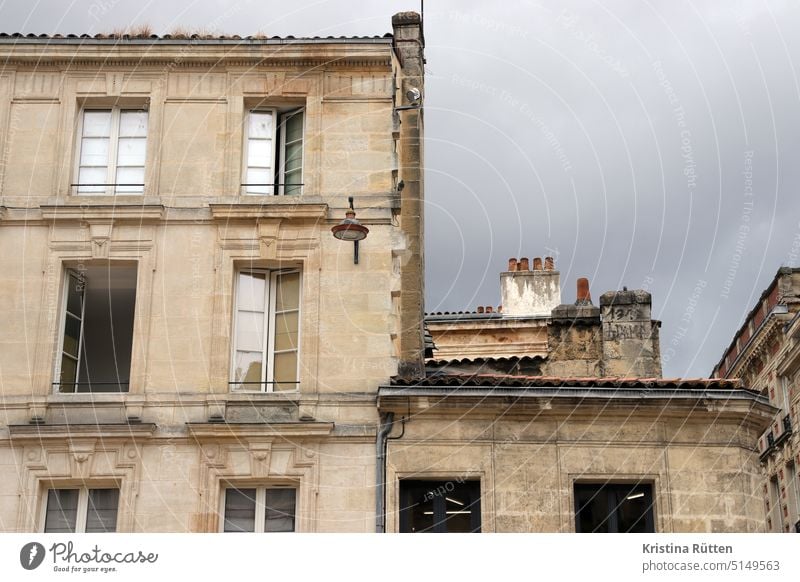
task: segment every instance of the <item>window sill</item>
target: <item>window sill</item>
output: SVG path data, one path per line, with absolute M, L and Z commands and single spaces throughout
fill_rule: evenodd
M 300 389 L 292 391 L 271 392 L 257 391 L 252 391 L 238 390 L 234 392 L 228 392 L 227 399 L 228 403 L 249 402 L 255 400 L 266 402 L 272 401 L 279 402 L 297 403 L 300 399 Z
M 328 205 L 322 202 L 319 197 L 306 197 L 288 198 L 280 196 L 256 197 L 246 199 L 238 198 L 236 203 L 210 203 L 209 205 L 213 219 L 218 220 L 269 218 L 302 219 L 308 219 L 325 220 L 327 213 Z
M 116 404 L 128 402 L 130 394 L 129 392 L 121 393 L 79 392 L 81 393 L 54 393 L 48 396 L 47 401 L 48 404 Z M 136 396 L 131 400 L 137 400 Z

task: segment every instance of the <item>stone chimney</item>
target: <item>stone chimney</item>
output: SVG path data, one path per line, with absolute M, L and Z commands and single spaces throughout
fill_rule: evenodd
M 662 372 L 660 355 L 659 332 L 660 322 L 651 320 L 651 294 L 642 290 L 629 290 L 623 287 L 623 291 L 605 292 L 600 299 L 600 306 L 602 323 L 603 359 L 604 374 L 608 376 L 637 377 L 661 377 Z
M 592 304 L 588 278 L 579 278 L 575 303 L 559 305 L 553 309 L 548 327 L 548 345 L 550 351 L 543 374 L 564 377 L 590 377 L 603 375 L 602 354 L 602 342 L 600 309 Z
M 552 257 L 545 258 L 544 267 L 541 257 L 535 257 L 533 261 L 533 270 L 529 270 L 529 258 L 509 259 L 509 270 L 500 274 L 501 290 L 501 296 L 504 315 L 515 317 L 529 317 L 536 316 L 549 317 L 553 308 L 559 305 L 561 301 L 560 288 L 560 274 L 555 268 Z

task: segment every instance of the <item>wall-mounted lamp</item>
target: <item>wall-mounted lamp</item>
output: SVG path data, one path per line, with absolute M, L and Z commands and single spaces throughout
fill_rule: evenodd
M 402 111 L 412 109 L 420 109 L 422 105 L 422 95 L 421 90 L 415 87 L 412 87 L 405 92 L 405 96 L 410 105 L 395 106 L 394 111 Z
M 353 204 L 353 196 L 348 198 L 350 206 L 345 219 L 331 229 L 334 237 L 340 240 L 354 242 L 354 264 L 358 264 L 359 252 L 359 242 L 367 237 L 369 229 L 361 224 L 355 217 L 356 215 Z

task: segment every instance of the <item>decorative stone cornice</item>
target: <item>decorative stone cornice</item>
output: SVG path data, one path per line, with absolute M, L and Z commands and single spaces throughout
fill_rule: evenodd
M 226 438 L 242 439 L 272 437 L 283 438 L 310 437 L 330 436 L 334 428 L 334 422 L 295 422 L 273 423 L 209 423 L 186 423 L 189 435 L 198 440 Z
M 226 221 L 235 220 L 279 219 L 292 220 L 324 220 L 326 216 L 328 205 L 323 203 L 315 203 L 307 204 L 297 203 L 285 204 L 210 204 L 211 213 L 214 220 Z
M 105 205 L 84 205 L 44 205 L 40 207 L 42 218 L 46 221 L 86 221 L 90 222 L 104 220 L 144 222 L 157 221 L 161 220 L 164 214 L 164 205 L 113 204 Z
M 34 424 L 14 425 L 8 425 L 9 437 L 12 442 L 31 441 L 39 442 L 44 440 L 53 441 L 70 441 L 77 438 L 95 438 L 100 439 L 119 438 L 126 439 L 148 437 L 152 436 L 157 426 L 153 423 L 104 423 L 102 424 L 50 424 L 38 425 Z

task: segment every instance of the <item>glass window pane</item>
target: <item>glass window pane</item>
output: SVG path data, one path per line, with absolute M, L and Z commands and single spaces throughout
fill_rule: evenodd
M 575 504 L 577 516 L 576 526 L 579 533 L 608 533 L 610 528 L 610 521 L 608 511 L 608 500 L 606 492 L 600 485 L 575 485 Z
M 236 350 L 246 351 L 262 352 L 264 348 L 264 313 L 245 311 L 240 311 L 237 313 L 236 332 Z
M 303 134 L 303 112 L 299 112 L 288 117 L 286 121 L 286 143 L 302 140 Z
M 108 165 L 109 138 L 100 137 L 84 137 L 81 144 L 80 161 L 80 166 L 95 166 L 104 167 Z
M 90 137 L 110 137 L 111 133 L 111 110 L 85 110 L 83 120 L 83 136 Z
M 438 483 L 423 484 L 418 482 L 408 482 L 401 481 L 401 501 L 400 510 L 404 517 L 401 533 L 430 533 L 434 531 L 435 520 L 434 515 L 434 500 L 436 496 L 436 487 Z
M 621 533 L 654 533 L 650 527 L 651 521 L 648 517 L 652 509 L 652 503 L 649 485 L 632 486 L 628 485 L 621 485 L 616 488 L 617 531 Z
M 273 134 L 273 114 L 270 112 L 251 112 L 249 116 L 248 137 L 253 138 L 272 138 Z
M 289 180 L 284 187 L 284 195 L 297 195 L 301 194 L 302 186 L 296 181 L 300 178 L 292 178 L 290 175 Z
M 68 286 L 67 295 L 67 311 L 75 315 L 80 317 L 82 313 L 82 309 L 81 307 L 85 283 L 78 277 L 71 273 L 69 273 L 67 281 Z
M 248 168 L 246 178 L 246 183 L 249 185 L 245 188 L 248 193 L 261 194 L 271 194 L 273 190 L 272 188 L 273 179 L 271 170 L 256 169 Z
M 293 489 L 266 489 L 265 532 L 293 532 L 295 528 L 295 517 L 296 491 Z
M 274 381 L 272 388 L 275 391 L 288 391 L 297 390 L 298 386 L 297 382 L 297 352 L 285 352 L 283 353 L 275 354 L 273 367 Z
M 248 272 L 239 272 L 238 284 L 237 309 L 252 311 L 264 311 L 265 305 L 266 281 L 266 273 Z
M 244 383 L 241 389 L 252 390 L 262 390 L 262 381 L 263 359 L 262 352 L 251 352 L 237 351 L 235 354 L 234 379 L 235 383 Z
M 223 532 L 254 532 L 255 523 L 256 489 L 240 489 L 228 488 L 225 492 L 224 526 Z
M 75 384 L 77 376 L 77 360 L 63 354 L 62 358 L 60 372 L 60 386 L 59 391 L 68 393 L 75 392 L 76 388 Z
M 296 272 L 294 273 L 277 274 L 276 279 L 276 311 L 281 311 L 298 309 L 299 305 L 300 283 L 300 273 Z
M 252 139 L 248 141 L 248 151 L 247 164 L 249 168 L 273 168 L 272 141 L 263 139 L 256 140 Z
M 116 532 L 116 528 L 119 499 L 119 489 L 93 489 L 89 490 L 87 514 L 86 533 Z
M 48 492 L 44 532 L 49 533 L 74 533 L 76 527 L 79 490 L 75 489 L 64 489 L 60 490 L 52 489 Z
M 299 315 L 297 311 L 293 311 L 275 315 L 274 334 L 274 349 L 277 351 L 298 349 L 298 333 Z
M 115 190 L 119 193 L 139 193 L 143 192 L 144 173 L 144 167 L 126 167 L 117 169 L 116 182 Z
M 141 138 L 120 138 L 118 144 L 118 149 L 117 166 L 145 166 L 145 160 L 146 140 Z
M 146 111 L 122 111 L 120 117 L 120 128 L 119 133 L 120 137 L 146 137 L 147 133 L 147 129 L 148 115 Z
M 64 335 L 63 348 L 63 352 L 72 356 L 77 359 L 78 355 L 79 341 L 81 329 L 81 320 L 70 314 L 66 314 Z
M 104 193 L 106 189 L 107 179 L 107 168 L 81 167 L 79 171 L 78 188 L 78 192 L 91 193 Z
M 287 172 L 300 169 L 302 165 L 302 143 L 294 143 L 286 146 L 285 154 L 284 171 Z

